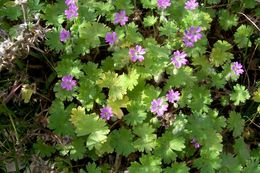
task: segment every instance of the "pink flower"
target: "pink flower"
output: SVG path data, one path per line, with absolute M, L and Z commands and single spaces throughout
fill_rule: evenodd
M 188 29 L 190 30 L 185 30 L 184 34 L 183 41 L 186 47 L 193 47 L 195 42 L 196 42 L 202 38 L 202 34 L 200 33 L 201 31 L 201 27 L 196 27 L 192 26 Z
M 117 39 L 117 35 L 116 32 L 112 32 L 111 34 L 110 32 L 106 34 L 105 39 L 106 42 L 109 43 L 110 46 L 114 45 L 118 38 Z
M 241 74 L 243 74 L 244 70 L 243 71 L 243 66 L 239 63 L 238 62 L 234 62 L 233 64 L 232 62 L 231 68 L 236 75 L 239 76 Z
M 170 0 L 157 0 L 157 6 L 160 8 L 165 9 L 171 5 L 171 4 Z
M 168 107 L 168 104 L 164 102 L 162 98 L 157 98 L 159 99 L 155 99 L 151 102 L 151 106 L 150 109 L 152 113 L 157 114 L 157 116 L 163 116 L 164 112 L 167 111 Z
M 177 50 L 177 52 L 176 50 L 173 54 L 173 57 L 171 59 L 172 63 L 174 64 L 176 68 L 179 68 L 183 65 L 187 64 L 188 60 L 186 59 L 187 55 L 185 52 L 182 52 Z
M 78 1 L 76 0 L 65 0 L 65 4 L 68 6 L 69 6 L 76 3 Z
M 195 1 L 197 0 L 188 0 L 185 4 L 185 9 L 190 10 L 194 10 L 195 9 L 199 6 L 198 2 Z
M 75 87 L 77 82 L 75 81 L 77 80 L 73 80 L 73 76 L 69 75 L 62 77 L 61 87 L 64 89 L 69 91 L 73 89 L 73 87 Z
M 178 102 L 180 98 L 180 92 L 179 91 L 175 91 L 171 89 L 172 90 L 169 90 L 166 96 L 169 102 L 172 103 Z
M 100 114 L 101 118 L 108 120 L 113 116 L 112 108 L 108 106 L 106 107 L 104 107 L 100 109 Z
M 62 29 L 60 33 L 60 41 L 63 42 L 65 42 L 68 38 L 69 40 L 70 34 L 70 32 L 65 29 Z
M 128 20 L 128 16 L 127 18 L 126 14 L 124 10 L 120 11 L 119 13 L 115 13 L 114 25 L 115 24 L 120 23 L 121 26 L 124 26 Z
M 132 62 L 136 62 L 138 60 L 140 62 L 142 62 L 144 60 L 144 56 L 143 56 L 146 52 L 144 48 L 143 49 L 140 45 L 136 45 L 135 50 L 134 48 L 130 48 L 129 53 L 130 57 L 131 55 L 131 60 Z
M 68 6 L 70 7 L 69 8 L 65 10 L 65 14 L 67 19 L 69 20 L 73 18 L 74 17 L 78 17 L 78 6 L 77 8 L 76 4 L 72 4 Z

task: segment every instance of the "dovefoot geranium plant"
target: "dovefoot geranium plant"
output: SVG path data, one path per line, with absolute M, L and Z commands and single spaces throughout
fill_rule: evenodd
M 222 23 L 218 29 L 218 34 L 224 31 L 234 34 L 234 42 L 224 36 L 220 37 L 210 30 L 212 25 L 217 26 L 218 22 L 223 23 L 222 16 L 214 8 L 222 8 L 218 0 L 208 1 L 184 0 L 174 1 L 166 0 L 150 1 L 144 0 L 88 1 L 80 0 L 76 1 L 62 0 L 45 10 L 46 15 L 50 12 L 57 14 L 54 18 L 46 18 L 48 24 L 54 26 L 53 30 L 47 33 L 47 43 L 51 49 L 59 53 L 60 57 L 56 70 L 59 79 L 54 88 L 56 98 L 51 105 L 48 127 L 54 131 L 58 136 L 71 138 L 70 142 L 57 146 L 57 150 L 65 157 L 76 161 L 87 158 L 84 163 L 88 162 L 85 167 L 81 167 L 81 172 L 117 172 L 124 171 L 132 173 L 191 172 L 211 173 L 216 172 L 248 172 L 259 169 L 258 160 L 250 151 L 243 138 L 243 130 L 245 122 L 240 111 L 251 97 L 245 82 L 246 62 L 241 56 L 234 56 L 238 49 L 245 52 L 257 43 L 250 36 L 254 34 L 254 28 L 247 24 L 234 23 L 222 28 Z M 230 28 L 237 29 L 235 33 L 231 32 Z M 207 10 L 213 5 L 212 11 Z

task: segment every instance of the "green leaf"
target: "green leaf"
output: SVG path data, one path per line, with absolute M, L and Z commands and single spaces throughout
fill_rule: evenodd
M 129 91 L 132 91 L 134 89 L 134 85 L 135 87 L 138 83 L 139 76 L 140 76 L 135 69 L 130 69 L 132 70 L 129 70 L 128 74 L 124 74 L 120 75 L 118 79 L 122 86 Z
M 100 46 L 101 43 L 99 37 L 105 37 L 105 34 L 110 31 L 110 28 L 105 25 L 101 23 L 93 22 L 87 22 L 85 21 L 81 23 L 80 24 L 77 29 L 78 29 L 79 37 L 77 41 L 76 39 L 76 44 L 75 51 L 79 54 L 83 54 L 88 53 L 90 48 L 94 48 Z M 83 47 L 80 47 L 81 46 Z
M 57 66 L 56 69 L 56 70 L 58 77 L 62 77 L 68 75 L 72 75 L 74 77 L 78 78 L 82 76 L 83 75 L 82 68 L 83 65 L 82 64 L 79 60 L 75 60 L 70 56 L 66 57 L 65 57 L 60 61 L 59 61 Z
M 24 101 L 24 103 L 28 103 L 30 101 L 32 94 L 35 94 L 36 90 L 36 85 L 31 84 L 33 85 L 24 84 L 22 87 L 21 91 L 22 97 L 22 98 Z
M 237 26 L 238 22 L 238 18 L 237 15 L 234 15 L 230 14 L 228 10 L 222 9 L 224 10 L 220 10 L 218 14 L 219 18 L 219 22 L 221 27 L 222 27 L 222 29 L 226 31 L 230 29 L 234 26 Z
M 88 62 L 87 64 L 84 64 L 82 69 L 86 75 L 84 76 L 79 79 L 79 86 L 78 93 L 77 97 L 87 110 L 88 110 L 92 109 L 95 103 L 95 102 L 101 104 L 104 102 L 105 96 L 102 92 L 101 94 L 101 88 L 100 88 L 96 85 L 96 81 L 98 80 L 102 70 L 97 67 L 97 64 L 96 64 L 92 62 Z
M 129 14 L 133 11 L 132 10 L 134 7 L 132 4 L 131 0 L 115 0 L 117 1 L 113 2 L 115 6 L 118 10 L 125 10 L 127 14 Z
M 233 102 L 234 100 L 234 105 L 238 105 L 241 103 L 239 102 L 245 103 L 246 100 L 250 98 L 250 94 L 249 93 L 245 87 L 246 86 L 244 86 L 237 84 L 233 87 L 234 89 L 234 91 L 230 94 L 230 98 Z
M 86 167 L 88 173 L 101 173 L 101 168 L 97 167 L 95 163 L 88 163 Z
M 66 8 L 66 3 L 65 5 L 64 1 L 61 0 L 57 3 L 53 4 L 49 4 L 43 9 L 45 9 L 44 12 L 43 19 L 47 20 L 47 25 L 51 25 L 60 26 L 61 22 L 62 24 L 64 20 L 64 12 Z
M 260 172 L 259 158 L 251 158 L 249 161 L 248 159 L 246 165 L 242 171 L 242 173 L 256 173 Z
M 236 156 L 235 158 L 232 154 L 229 153 L 225 154 L 225 153 L 221 155 L 222 161 L 221 166 L 222 164 L 221 170 L 220 168 L 221 172 L 241 172 L 242 168 L 242 166 L 239 162 Z
M 257 1 L 255 0 L 246 0 L 242 1 L 245 8 L 251 9 L 255 8 L 256 4 Z
M 215 158 L 211 159 L 203 157 L 199 157 L 201 158 L 196 159 L 193 164 L 195 166 L 200 169 L 200 173 L 215 173 L 216 171 L 220 166 L 220 160 L 219 158 Z
M 228 52 L 227 51 L 232 48 L 232 45 L 230 44 L 226 41 L 222 41 L 218 40 L 214 45 L 214 47 L 211 52 L 210 57 L 211 64 L 212 64 L 217 67 L 218 67 L 224 64 L 225 63 L 230 63 L 231 59 L 233 59 L 233 54 Z
M 177 173 L 189 173 L 190 168 L 184 163 L 176 163 L 176 162 L 172 164 L 172 167 L 167 167 L 166 170 L 165 168 L 163 172 L 166 173 L 174 173 L 172 172 Z
M 98 85 L 102 88 L 102 87 L 109 88 L 109 99 L 113 101 L 118 100 L 122 100 L 124 95 L 126 94 L 127 90 L 123 85 L 125 84 L 121 83 L 118 77 L 118 74 L 114 72 L 109 72 L 111 71 L 104 73 L 103 72 L 100 76 L 100 78 L 97 82 Z
M 22 14 L 21 7 L 19 6 L 9 6 L 5 7 L 1 7 L 0 10 L 0 15 L 1 17 L 5 17 L 6 15 L 7 19 L 14 20 L 18 20 L 19 17 L 23 15 Z
M 142 35 L 138 31 L 138 26 L 133 22 L 130 23 L 125 26 L 126 28 L 126 34 L 125 32 L 126 37 L 122 40 L 122 45 L 126 46 L 124 47 L 129 47 L 134 44 L 140 43 L 143 39 Z
M 169 78 L 169 79 L 166 84 L 166 89 L 175 88 L 173 87 L 179 88 L 179 87 L 187 85 L 190 86 L 194 85 L 194 84 L 196 81 L 197 80 L 195 76 L 192 75 L 193 71 L 192 68 L 188 67 L 184 67 L 177 70 L 176 73 L 172 74 Z
M 152 16 L 148 15 L 150 16 L 146 16 L 143 20 L 144 20 L 143 23 L 145 27 L 149 27 L 152 26 L 157 22 L 158 18 L 159 17 Z
M 184 142 L 185 144 L 185 142 L 184 138 L 180 137 L 178 137 L 174 136 L 171 132 L 166 132 L 161 136 L 163 137 L 159 137 L 157 141 L 158 141 L 158 147 L 155 148 L 155 152 L 154 150 L 156 156 L 160 156 L 164 161 L 164 162 L 168 164 L 175 160 L 177 156 L 178 155 L 174 152 L 177 151 L 182 151 L 185 147 Z
M 245 161 L 250 158 L 250 152 L 249 147 L 244 141 L 242 137 L 239 138 L 235 140 L 234 149 L 235 153 L 236 153 L 239 160 L 242 165 L 243 165 L 247 162 Z
M 30 13 L 34 13 L 31 15 L 33 15 L 38 12 L 39 12 L 43 9 L 43 5 L 45 4 L 41 3 L 40 4 L 40 0 L 28 0 L 27 4 L 29 9 L 30 9 Z
M 133 133 L 137 135 L 138 137 L 134 142 L 134 147 L 139 150 L 137 151 L 143 152 L 147 152 L 147 153 L 151 151 L 155 148 L 156 144 L 156 140 L 157 138 L 156 134 L 154 134 L 155 129 L 153 127 L 146 123 L 143 124 L 139 126 L 136 126 L 133 131 Z
M 78 91 L 77 98 L 87 110 L 88 110 L 92 109 L 95 103 L 94 102 L 94 101 L 99 102 L 104 101 L 102 100 L 106 97 L 101 93 L 101 89 L 95 85 L 93 81 L 88 79 L 88 78 L 84 76 L 85 77 L 80 78 L 79 81 L 79 86 Z
M 109 132 L 109 130 L 107 126 L 106 125 L 105 120 L 101 119 L 96 115 L 95 114 L 87 115 L 85 114 L 85 110 L 83 107 L 79 107 L 77 108 L 73 108 L 71 112 L 71 118 L 70 120 L 75 127 L 76 128 L 75 133 L 76 131 L 77 136 L 82 136 L 89 135 L 87 141 L 87 146 L 90 150 L 97 146 L 102 144 L 102 143 L 106 142 L 107 136 L 107 135 Z
M 233 136 L 236 137 L 240 136 L 243 131 L 245 123 L 245 120 L 240 117 L 242 116 L 238 113 L 234 111 L 232 111 L 229 113 L 229 117 L 227 121 L 228 125 L 227 127 L 231 130 L 233 130 Z
M 108 71 L 109 72 L 102 73 L 100 74 L 100 78 L 97 82 L 97 83 L 100 87 L 104 87 L 109 88 L 113 87 L 114 83 L 118 80 L 118 74 L 114 72 Z
M 153 9 L 157 7 L 157 0 L 141 0 L 141 2 L 144 8 L 148 8 Z
M 208 107 L 212 101 L 211 94 L 209 90 L 203 86 L 202 87 L 194 86 L 191 91 L 192 98 L 188 104 L 188 105 L 194 113 L 195 112 L 201 112 L 203 111 L 207 112 L 209 108 Z
M 258 90 L 254 92 L 253 98 L 252 99 L 256 102 L 260 102 L 260 88 L 258 88 Z
M 162 172 L 161 165 L 161 159 L 151 155 L 143 155 L 140 159 L 140 163 L 134 162 L 130 164 L 132 165 L 128 168 L 130 173 L 158 173 Z
M 134 147 L 133 146 L 133 137 L 134 137 L 130 130 L 128 130 L 124 128 L 120 128 L 119 130 L 113 130 L 111 134 L 110 133 L 111 140 L 110 142 L 112 147 L 114 147 L 116 152 L 119 154 L 123 154 L 121 155 L 126 156 L 135 151 Z
M 237 30 L 235 34 L 234 35 L 234 41 L 238 46 L 240 48 L 244 48 L 251 47 L 252 44 L 250 40 L 250 36 L 253 34 L 253 30 L 251 26 L 245 25 L 241 25 Z
M 82 138 L 77 138 L 74 140 L 73 141 L 71 145 L 70 154 L 70 158 L 74 160 L 78 160 L 83 158 L 86 151 L 85 142 Z
M 124 115 L 124 119 L 125 121 L 128 125 L 135 126 L 142 123 L 146 118 L 147 116 L 147 112 L 146 114 L 145 109 L 144 107 L 140 105 L 139 100 L 138 102 L 134 102 L 132 101 L 131 105 L 127 107 L 129 114 L 128 113 L 125 117 Z
M 163 25 L 159 27 L 160 35 L 164 35 L 168 37 L 169 38 L 173 38 L 174 40 L 177 36 L 178 31 L 179 29 L 177 23 L 174 21 L 169 21 L 164 23 L 163 24 Z
M 113 60 L 113 69 L 119 70 L 123 68 L 127 65 L 128 65 L 130 61 L 130 57 L 128 53 L 129 52 L 129 48 L 123 48 L 121 49 L 120 49 L 114 52 L 113 55 L 112 59 L 110 60 Z M 108 56 L 107 59 L 109 58 Z
M 77 90 L 77 86 L 75 87 L 71 90 L 67 90 L 62 88 L 61 86 L 61 82 L 59 79 L 58 83 L 55 84 L 54 89 L 53 89 L 55 93 L 55 97 L 61 100 L 62 101 L 72 101 L 75 96 L 77 95 L 76 90 Z
M 34 150 L 38 151 L 40 155 L 40 156 L 44 157 L 48 156 L 46 157 L 50 157 L 55 151 L 55 147 L 52 146 L 44 143 L 45 142 L 41 140 L 37 140 L 37 142 L 33 144 L 33 146 Z
M 46 43 L 47 47 L 48 45 L 50 49 L 56 51 L 57 53 L 63 50 L 65 46 L 63 44 L 60 40 L 59 36 L 60 34 L 58 30 L 54 29 L 53 30 L 46 33 L 46 39 L 47 37 Z
M 212 21 L 212 20 L 209 14 L 205 12 L 201 11 L 198 13 L 194 13 L 193 11 L 189 10 L 186 11 L 187 13 L 181 21 L 184 28 L 189 28 L 191 26 L 201 26 L 203 31 L 205 29 L 210 29 L 210 24 Z
M 71 136 L 74 135 L 73 127 L 69 120 L 71 111 L 73 106 L 74 106 L 73 104 L 69 105 L 65 110 L 64 107 L 64 103 L 57 99 L 53 101 L 49 112 L 50 112 L 48 128 L 49 128 L 52 130 L 54 130 L 54 132 L 60 135 L 67 135 Z
M 227 82 L 227 81 L 223 75 L 222 73 L 215 73 L 217 74 L 213 74 L 211 78 L 212 82 L 212 86 L 216 87 L 217 88 L 224 88 L 224 87 Z
M 123 74 L 119 76 L 118 77 L 118 73 L 108 71 L 110 72 L 103 73 L 100 75 L 100 79 L 97 82 L 97 83 L 100 87 L 104 87 L 109 88 L 109 99 L 113 101 L 118 100 L 122 100 L 128 89 L 130 91 L 134 89 L 134 85 L 135 87 L 138 83 L 139 74 L 135 71 L 137 70 L 130 70 L 128 74 L 129 75 Z
M 119 119 L 123 119 L 121 118 L 125 115 L 124 114 L 121 109 L 122 108 L 126 108 L 129 104 L 129 100 L 127 96 L 124 96 L 126 97 L 122 97 L 124 98 L 120 100 L 115 100 L 115 101 L 111 99 L 108 99 L 107 101 L 107 105 L 111 107 L 113 111 L 113 114 Z

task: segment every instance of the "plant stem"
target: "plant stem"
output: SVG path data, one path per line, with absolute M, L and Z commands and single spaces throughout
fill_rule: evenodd
M 27 27 L 27 19 L 26 12 L 24 4 L 21 4 L 21 5 L 23 16 L 25 26 Z
M 119 154 L 117 152 L 114 165 L 114 173 L 117 173 L 120 166 L 121 160 L 121 158 Z

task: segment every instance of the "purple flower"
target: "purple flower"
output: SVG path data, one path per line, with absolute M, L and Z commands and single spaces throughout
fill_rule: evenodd
M 135 50 L 134 48 L 130 48 L 129 53 L 130 57 L 131 55 L 131 60 L 132 62 L 136 62 L 138 60 L 140 62 L 142 62 L 144 60 L 144 56 L 143 56 L 146 52 L 144 48 L 143 49 L 140 45 L 136 45 Z
M 236 75 L 239 76 L 241 74 L 243 74 L 244 70 L 243 71 L 243 66 L 239 63 L 238 62 L 234 62 L 233 64 L 232 62 L 231 68 Z
M 113 116 L 112 108 L 108 106 L 106 107 L 104 107 L 100 109 L 100 114 L 101 118 L 108 120 Z
M 73 76 L 69 75 L 62 77 L 61 87 L 64 89 L 69 91 L 73 89 L 74 86 L 76 86 L 76 80 L 73 80 Z
M 110 46 L 114 45 L 118 38 L 117 39 L 117 35 L 116 32 L 112 32 L 111 34 L 110 32 L 106 34 L 105 39 L 106 42 L 109 43 Z
M 69 6 L 76 3 L 77 0 L 65 0 L 65 4 L 68 6 Z
M 182 52 L 177 50 L 177 52 L 176 50 L 173 54 L 173 57 L 171 59 L 172 63 L 174 64 L 176 68 L 179 68 L 183 65 L 187 64 L 188 60 L 186 59 L 187 55 L 185 52 Z
M 200 148 L 201 145 L 197 142 L 195 138 L 193 138 L 191 142 L 196 149 Z
M 168 104 L 164 102 L 162 98 L 157 98 L 159 99 L 155 99 L 151 102 L 151 106 L 150 109 L 152 113 L 157 114 L 157 116 L 163 116 L 164 112 L 167 111 L 168 105 Z
M 183 40 L 184 44 L 188 47 L 193 47 L 195 42 L 196 42 L 202 38 L 202 34 L 200 33 L 201 31 L 201 27 L 197 27 L 192 26 L 189 30 L 185 30 Z
M 195 1 L 197 0 L 188 0 L 185 4 L 185 9 L 189 10 L 193 10 L 197 8 L 199 4 L 197 4 L 199 3 Z
M 165 9 L 171 5 L 171 4 L 170 0 L 157 0 L 157 6 L 160 8 Z
M 175 91 L 171 89 L 172 90 L 169 90 L 166 96 L 168 101 L 171 103 L 174 103 L 179 101 L 180 97 L 180 92 L 179 91 Z
M 70 36 L 70 32 L 65 29 L 62 29 L 60 33 L 60 40 L 61 42 L 65 42 Z
M 127 18 L 126 14 L 124 10 L 120 11 L 119 13 L 115 13 L 114 25 L 115 24 L 120 23 L 121 26 L 124 26 L 128 20 L 128 16 Z
M 69 20 L 74 17 L 77 17 L 78 15 L 78 6 L 77 8 L 76 4 L 70 4 L 68 9 L 65 10 L 65 14 L 67 19 Z

